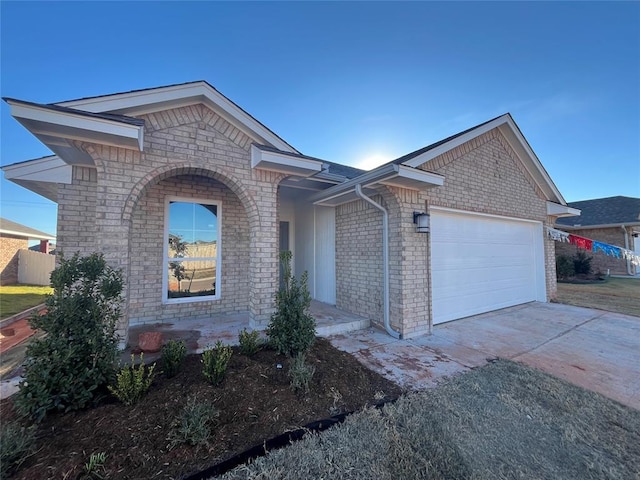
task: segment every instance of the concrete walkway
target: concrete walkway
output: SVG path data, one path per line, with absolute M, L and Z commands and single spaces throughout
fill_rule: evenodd
M 484 364 L 487 359 L 499 357 L 519 361 L 585 388 L 595 391 L 636 409 L 640 409 L 640 317 L 619 314 L 559 304 L 534 302 L 435 326 L 433 335 L 407 340 L 396 340 L 379 330 L 371 329 L 329 337 L 333 345 L 352 354 L 365 365 L 392 380 L 407 390 L 433 387 L 444 378 Z

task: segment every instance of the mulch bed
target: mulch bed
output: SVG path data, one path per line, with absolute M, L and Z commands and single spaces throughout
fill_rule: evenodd
M 38 427 L 38 451 L 27 460 L 12 478 L 33 480 L 54 478 L 76 479 L 81 476 L 83 467 L 92 453 L 103 452 L 107 454 L 104 477 L 122 479 L 168 479 L 181 478 L 210 467 L 270 438 L 312 422 L 343 412 L 353 411 L 380 401 L 396 398 L 402 393 L 399 387 L 361 365 L 354 357 L 331 346 L 327 340 L 319 338 L 307 356 L 307 362 L 316 368 L 309 394 L 300 396 L 292 392 L 289 385 L 288 360 L 270 350 L 262 350 L 249 359 L 235 349 L 224 382 L 219 386 L 211 386 L 202 375 L 199 355 L 188 356 L 179 374 L 170 380 L 159 374 L 147 395 L 135 406 L 127 407 L 107 397 L 96 407 L 85 411 L 49 415 Z M 172 424 L 191 395 L 200 401 L 213 403 L 220 413 L 209 446 L 200 448 L 183 445 L 169 450 L 167 437 Z M 11 398 L 0 401 L 0 418 L 5 422 L 16 417 Z

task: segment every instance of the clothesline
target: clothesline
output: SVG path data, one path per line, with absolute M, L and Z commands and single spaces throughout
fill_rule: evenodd
M 555 241 L 569 243 L 578 247 L 578 248 L 596 253 L 601 252 L 605 254 L 616 258 L 630 261 L 634 266 L 640 266 L 640 255 L 630 250 L 590 239 L 558 230 L 550 227 L 546 227 L 547 235 Z

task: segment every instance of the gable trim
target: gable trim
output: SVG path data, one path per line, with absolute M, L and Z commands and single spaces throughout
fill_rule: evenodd
M 411 167 L 416 168 L 445 153 L 493 129 L 497 128 L 504 137 L 520 160 L 525 168 L 545 195 L 548 200 L 566 206 L 566 202 L 537 157 L 511 116 L 508 113 L 481 125 L 440 145 L 402 163 Z
M 295 153 L 299 152 L 267 127 L 205 81 L 199 81 L 185 84 L 149 89 L 62 102 L 55 104 L 64 107 L 81 109 L 89 112 L 98 113 L 107 112 L 135 116 L 147 114 L 169 109 L 202 103 L 220 115 L 259 143 L 266 143 L 286 152 Z

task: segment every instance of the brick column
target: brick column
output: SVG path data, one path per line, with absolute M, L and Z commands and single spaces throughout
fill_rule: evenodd
M 279 246 L 277 212 L 277 182 L 268 185 L 264 185 L 255 199 L 258 211 L 258 221 L 251 222 L 250 246 L 251 257 L 250 262 L 250 294 L 249 305 L 250 325 L 254 328 L 263 328 L 267 326 L 274 309 L 274 299 L 278 286 L 279 275 L 278 250 Z

